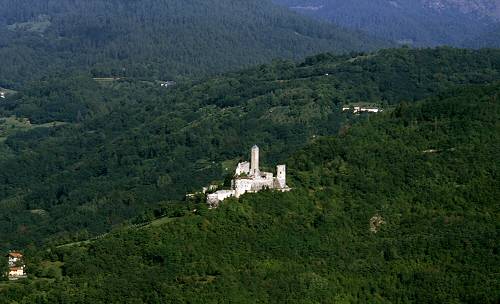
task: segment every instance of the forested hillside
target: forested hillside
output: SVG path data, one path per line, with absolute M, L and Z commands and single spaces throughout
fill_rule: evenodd
M 401 44 L 407 44 L 417 46 L 429 46 L 446 45 L 477 48 L 482 47 L 496 47 L 500 42 L 500 35 L 485 35 L 489 27 L 498 26 L 500 18 L 500 5 L 498 1 L 490 0 L 459 1 L 453 0 L 354 0 L 347 1 L 341 0 L 272 0 L 275 2 L 291 8 L 303 14 L 325 20 L 331 21 L 346 28 L 361 30 L 381 38 L 395 41 Z
M 98 77 L 141 77 L 164 80 L 186 76 L 196 77 L 269 61 L 274 58 L 300 58 L 324 51 L 343 52 L 373 49 L 388 45 L 360 34 L 306 18 L 274 5 L 268 0 L 245 1 L 241 0 L 173 0 L 165 1 L 151 0 L 133 1 L 111 0 L 88 0 L 84 1 L 62 0 L 0 0 L 0 87 L 16 88 L 25 81 L 56 73 L 67 73 L 72 70 L 87 71 Z
M 172 219 L 163 225 L 119 230 L 98 241 L 85 244 L 77 244 L 28 253 L 30 278 L 22 284 L 1 285 L 0 302 L 33 303 L 369 303 L 499 303 L 500 279 L 497 270 L 500 266 L 498 235 L 500 183 L 500 124 L 499 83 L 491 85 L 456 88 L 419 102 L 398 104 L 394 110 L 364 119 L 343 130 L 339 136 L 319 138 L 287 159 L 293 191 L 288 193 L 265 192 L 243 196 L 240 200 L 228 200 L 217 210 L 207 210 L 200 205 L 195 213 L 188 212 L 195 206 L 184 205 L 185 216 Z M 392 51 L 392 56 L 400 56 L 402 51 Z
M 438 49 L 416 50 L 402 48 L 371 53 L 338 56 L 327 54 L 311 57 L 299 64 L 283 61 L 197 82 L 181 82 L 177 87 L 166 89 L 156 83 L 129 79 L 104 82 L 97 82 L 85 76 L 50 78 L 40 81 L 0 102 L 0 116 L 9 118 L 0 121 L 0 236 L 2 249 L 21 248 L 30 244 L 57 243 L 82 239 L 104 232 L 128 220 L 141 221 L 140 214 L 150 218 L 154 210 L 169 206 L 169 201 L 182 199 L 186 192 L 196 190 L 212 181 L 222 181 L 239 159 L 248 157 L 245 153 L 251 145 L 258 144 L 264 152 L 264 165 L 283 160 L 318 136 L 337 134 L 343 124 L 347 130 L 349 123 L 360 118 L 340 112 L 343 105 L 355 103 L 371 104 L 388 110 L 402 102 L 409 103 L 450 90 L 460 85 L 489 83 L 500 79 L 500 52 L 496 50 L 469 51 L 444 48 Z

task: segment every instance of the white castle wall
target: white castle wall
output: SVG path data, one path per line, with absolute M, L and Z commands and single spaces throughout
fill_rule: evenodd
M 248 162 L 241 162 L 243 163 L 238 163 L 235 173 L 236 176 L 239 176 L 243 174 L 250 175 L 250 163 Z
M 220 190 L 213 193 L 207 195 L 207 203 L 212 207 L 217 207 L 219 203 L 220 202 L 226 199 L 235 195 L 235 190 Z
M 234 185 L 235 183 L 235 197 L 239 198 L 241 195 L 252 190 L 253 181 L 250 179 L 236 179 Z

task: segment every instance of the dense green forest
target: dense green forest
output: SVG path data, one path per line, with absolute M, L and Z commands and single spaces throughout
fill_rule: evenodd
M 0 80 L 0 87 L 17 88 L 26 81 L 49 75 L 83 70 L 97 77 L 137 77 L 166 80 L 184 76 L 197 77 L 270 61 L 274 58 L 299 58 L 325 51 L 338 52 L 368 50 L 390 45 L 356 32 L 306 18 L 273 4 L 268 0 L 144 0 L 140 1 L 102 0 L 75 1 L 71 0 L 0 0 Z
M 318 136 L 336 134 L 345 125 L 360 118 L 340 112 L 343 105 L 361 102 L 389 109 L 402 102 L 409 103 L 452 89 L 459 85 L 488 83 L 500 79 L 500 52 L 496 50 L 467 51 L 447 48 L 416 50 L 402 48 L 371 53 L 338 56 L 327 54 L 311 57 L 299 64 L 282 61 L 197 82 L 181 82 L 176 87 L 166 89 L 153 82 L 125 80 L 101 83 L 82 75 L 62 79 L 56 77 L 37 82 L 0 103 L 0 116 L 9 118 L 0 120 L 0 234 L 2 249 L 19 248 L 31 244 L 50 243 L 55 244 L 99 234 L 127 221 L 140 221 L 140 214 L 148 214 L 215 180 L 221 180 L 238 160 L 249 157 L 245 154 L 251 145 L 259 144 L 264 152 L 263 159 L 268 164 L 283 160 Z
M 119 229 L 99 241 L 28 251 L 30 278 L 23 282 L 0 285 L 0 303 L 135 303 L 488 303 L 497 303 L 500 299 L 499 214 L 500 178 L 500 124 L 499 83 L 493 85 L 456 88 L 415 103 L 402 103 L 380 115 L 365 117 L 340 132 L 338 136 L 318 138 L 287 159 L 293 191 L 288 193 L 266 191 L 225 201 L 219 209 L 207 210 L 205 206 L 177 205 L 178 216 L 158 225 Z
M 476 0 L 472 1 L 440 0 L 397 0 L 391 1 L 381 0 L 273 0 L 273 2 L 289 7 L 305 15 L 315 17 L 321 20 L 328 20 L 345 28 L 360 30 L 382 39 L 390 40 L 402 44 L 409 44 L 415 46 L 431 46 L 446 45 L 460 47 L 498 47 L 500 40 L 500 36 L 497 31 L 491 31 L 494 27 L 498 28 L 500 17 L 500 4 L 494 0 Z

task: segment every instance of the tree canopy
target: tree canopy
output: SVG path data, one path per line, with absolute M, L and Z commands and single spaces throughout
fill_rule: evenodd
M 497 83 L 489 86 L 474 86 L 457 89 L 411 104 L 399 104 L 393 111 L 361 120 L 338 136 L 319 138 L 287 159 L 293 191 L 288 193 L 266 191 L 224 201 L 219 209 L 209 210 L 200 205 L 194 214 L 190 205 L 179 205 L 186 215 L 146 226 L 119 229 L 98 240 L 31 252 L 31 278 L 21 284 L 10 285 L 0 293 L 0 302 L 39 303 L 217 303 L 225 302 L 308 303 L 497 303 L 500 298 L 499 287 L 498 200 L 500 189 L 498 149 L 500 145 L 500 122 L 499 87 Z M 62 276 L 51 280 L 58 270 Z
M 196 82 L 181 82 L 175 88 L 163 89 L 157 83 L 127 79 L 99 83 L 84 75 L 61 79 L 56 77 L 35 83 L 0 104 L 1 116 L 9 118 L 1 121 L 0 162 L 0 235 L 5 249 L 50 242 L 61 243 L 103 233 L 126 221 L 135 221 L 138 215 L 149 213 L 173 200 L 181 200 L 185 194 L 199 189 L 212 181 L 223 180 L 239 159 L 247 159 L 248 148 L 257 143 L 264 150 L 264 165 L 282 161 L 315 138 L 345 131 L 352 122 L 364 117 L 342 113 L 343 105 L 361 103 L 370 104 L 389 110 L 402 102 L 407 104 L 429 96 L 438 95 L 462 85 L 488 83 L 499 79 L 500 52 L 492 50 L 469 51 L 444 48 L 432 50 L 395 49 L 374 53 L 337 56 L 325 54 L 309 58 L 301 63 L 282 61 Z
M 76 1 L 70 0 L 0 0 L 0 27 L 0 87 L 18 88 L 27 81 L 55 74 L 66 74 L 76 71 L 85 71 L 97 77 L 137 77 L 160 80 L 168 80 L 185 76 L 198 77 L 208 74 L 212 75 L 241 67 L 267 62 L 275 58 L 297 59 L 320 52 L 342 52 L 368 50 L 390 45 L 366 35 L 309 19 L 272 4 L 269 0 L 244 1 L 240 0 L 145 0 L 141 1 L 99 0 Z

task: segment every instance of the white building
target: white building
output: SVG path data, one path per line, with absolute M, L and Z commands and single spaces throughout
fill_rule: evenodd
M 161 81 L 160 84 L 161 87 L 168 88 L 175 85 L 177 83 L 174 81 Z
M 383 112 L 383 109 L 378 108 L 374 107 L 365 107 L 355 106 L 353 107 L 343 107 L 342 110 L 343 112 L 350 111 L 355 114 L 366 113 L 376 113 Z
M 382 110 L 377 108 L 373 108 L 359 107 L 355 107 L 354 113 L 362 112 L 375 113 L 381 112 Z
M 264 189 L 273 189 L 284 192 L 292 190 L 286 185 L 286 165 L 277 165 L 277 175 L 275 178 L 272 172 L 260 172 L 259 160 L 260 162 L 259 149 L 256 145 L 251 148 L 251 162 L 243 162 L 238 164 L 236 169 L 234 178 L 232 181 L 232 185 L 230 190 L 220 190 L 207 195 L 207 203 L 212 207 L 217 207 L 220 202 L 227 198 L 232 197 L 238 198 L 245 193 L 255 193 Z
M 25 267 L 23 260 L 23 256 L 21 253 L 17 252 L 11 252 L 6 256 L 8 257 L 8 261 L 9 269 L 8 276 L 9 280 L 16 280 L 20 278 L 26 278 Z
M 13 267 L 9 267 L 9 272 L 8 276 L 10 280 L 17 280 L 17 279 L 25 277 L 24 266 L 15 266 Z
M 21 253 L 17 252 L 10 252 L 7 257 L 8 257 L 8 261 L 9 267 L 13 267 L 17 264 L 21 262 L 22 262 L 23 256 Z

